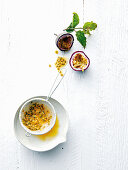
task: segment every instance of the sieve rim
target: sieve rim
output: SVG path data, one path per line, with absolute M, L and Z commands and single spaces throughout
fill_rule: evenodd
M 24 102 L 24 103 L 20 109 L 19 114 L 19 120 L 21 125 L 24 129 L 25 131 L 33 135 L 41 135 L 49 132 L 53 127 L 56 121 L 56 113 L 53 105 L 47 100 L 43 98 L 37 97 L 33 97 L 35 98 L 31 98 Z M 22 122 L 22 116 L 21 118 L 22 112 L 24 107 L 32 101 L 36 101 L 36 102 L 40 101 L 44 101 L 45 102 L 49 104 L 52 109 L 52 116 L 54 117 L 53 121 L 54 122 L 47 127 L 50 127 L 46 129 L 48 130 L 43 131 L 45 130 L 41 130 L 33 131 L 27 128 Z M 49 106 L 47 104 L 45 105 Z

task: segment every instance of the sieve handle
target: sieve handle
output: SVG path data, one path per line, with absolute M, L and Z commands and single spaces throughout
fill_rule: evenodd
M 57 77 L 56 77 L 52 86 L 48 95 L 46 99 L 48 102 L 49 99 L 55 91 L 61 82 L 65 75 L 67 71 L 67 69 L 65 68 L 60 69 L 63 70 L 63 76 L 60 76 L 60 73 L 58 73 Z M 61 77 L 61 78 L 60 79 L 60 77 Z

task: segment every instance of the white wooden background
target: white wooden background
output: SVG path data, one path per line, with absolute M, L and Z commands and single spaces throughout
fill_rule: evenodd
M 128 78 L 128 0 L 85 0 L 85 6 L 84 15 L 85 21 L 94 21 L 98 24 L 98 28 L 93 35 L 89 38 L 85 52 L 89 57 L 91 61 L 90 67 L 86 72 L 82 74 L 75 72 L 69 67 L 66 75 L 62 83 L 57 90 L 53 97 L 63 104 L 66 108 L 69 114 L 70 122 L 66 143 L 61 144 L 52 150 L 44 153 L 33 152 L 23 147 L 15 138 L 13 130 L 13 121 L 16 110 L 23 101 L 31 97 L 39 95 L 47 95 L 53 81 L 58 72 L 52 67 L 51 69 L 47 66 L 54 63 L 57 57 L 54 52 L 56 50 L 54 33 L 60 33 L 71 21 L 73 12 L 77 12 L 81 20 L 81 26 L 83 23 L 83 0 L 0 0 L 0 170 L 128 170 Z M 64 55 L 68 57 L 76 50 L 83 50 L 76 40 L 72 50 Z M 62 56 L 64 54 L 58 53 Z

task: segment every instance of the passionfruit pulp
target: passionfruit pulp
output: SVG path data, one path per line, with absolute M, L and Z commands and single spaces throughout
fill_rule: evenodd
M 63 33 L 59 35 L 58 35 L 56 39 L 56 44 L 58 48 L 62 51 L 66 51 L 70 50 L 74 42 L 74 38 L 72 34 L 68 33 Z
M 71 68 L 76 71 L 83 71 L 87 69 L 88 68 L 90 64 L 90 60 L 87 56 L 83 51 L 78 51 L 74 52 L 71 56 L 71 57 L 69 61 Z

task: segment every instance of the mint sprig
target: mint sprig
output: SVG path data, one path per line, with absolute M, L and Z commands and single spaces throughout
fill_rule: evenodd
M 67 29 L 64 29 L 69 33 L 70 33 L 74 31 L 76 32 L 76 35 L 77 39 L 85 49 L 86 45 L 86 36 L 84 35 L 91 35 L 91 31 L 95 30 L 97 28 L 97 24 L 92 21 L 90 22 L 86 22 L 83 26 L 83 27 L 76 28 L 76 27 L 79 23 L 79 18 L 78 14 L 74 12 L 73 15 L 73 19 L 71 23 Z M 78 30 L 78 31 L 75 30 L 79 29 Z

